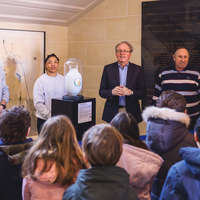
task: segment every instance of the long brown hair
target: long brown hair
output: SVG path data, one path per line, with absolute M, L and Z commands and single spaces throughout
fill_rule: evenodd
M 37 162 L 40 158 L 44 161 L 44 165 L 42 170 L 40 174 L 49 170 L 49 163 L 55 163 L 57 171 L 57 179 L 53 182 L 61 185 L 72 184 L 77 173 L 81 168 L 85 168 L 87 167 L 83 157 L 83 155 L 76 138 L 76 133 L 74 128 L 70 120 L 65 116 L 60 115 L 51 118 L 46 121 L 43 126 L 39 136 L 35 143 L 32 147 L 27 155 L 23 164 L 23 169 L 22 174 L 25 178 L 25 176 L 29 176 L 35 180 L 34 173 L 37 166 Z
M 111 124 L 113 126 L 121 133 L 124 139 L 124 143 L 128 144 L 145 149 L 148 149 L 146 145 L 143 141 L 140 140 L 139 129 L 138 125 L 136 120 L 131 113 L 124 112 L 120 112 L 112 119 Z

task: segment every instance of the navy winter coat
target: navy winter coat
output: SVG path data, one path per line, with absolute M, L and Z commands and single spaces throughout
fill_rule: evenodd
M 180 154 L 183 159 L 183 161 L 181 161 L 173 165 L 170 169 L 161 193 L 160 200 L 199 200 L 200 198 L 200 149 L 196 148 L 188 147 L 180 149 Z
M 146 108 L 143 113 L 143 118 L 147 123 L 146 135 L 147 135 L 146 139 L 146 143 L 149 149 L 154 152 L 158 154 L 163 158 L 164 162 L 154 180 L 152 187 L 152 191 L 151 196 L 153 200 L 159 199 L 160 193 L 169 169 L 172 165 L 181 160 L 179 153 L 180 148 L 189 146 L 192 147 L 197 147 L 193 137 L 189 132 L 187 127 L 189 126 L 190 119 L 188 115 L 182 112 L 178 112 L 172 109 L 166 108 L 160 108 L 152 106 Z

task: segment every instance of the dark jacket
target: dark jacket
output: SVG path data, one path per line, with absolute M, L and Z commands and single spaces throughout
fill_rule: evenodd
M 119 107 L 119 97 L 117 96 L 112 95 L 112 89 L 120 85 L 119 74 L 119 70 L 118 63 L 116 62 L 109 65 L 105 66 L 103 72 L 100 86 L 99 93 L 102 98 L 106 98 L 106 101 L 103 113 L 103 115 L 102 119 L 105 121 L 110 122 L 113 118 L 118 112 Z M 144 73 L 143 68 L 139 66 L 132 63 L 129 63 L 127 74 L 126 87 L 132 90 L 134 95 L 126 96 L 126 108 L 127 112 L 131 113 L 137 120 L 139 122 L 142 120 L 141 115 L 141 111 L 139 103 L 139 99 L 145 98 L 144 97 L 146 92 L 144 78 Z
M 175 163 L 181 160 L 179 153 L 179 148 L 188 146 L 197 147 L 192 135 L 189 132 L 187 128 L 189 125 L 190 119 L 188 115 L 184 113 L 178 112 L 172 109 L 166 108 L 160 108 L 152 106 L 145 109 L 143 113 L 143 119 L 147 122 L 146 135 L 147 135 L 146 139 L 146 143 L 149 149 L 158 154 L 164 159 L 164 162 L 158 173 L 158 174 L 154 180 L 152 188 L 152 199 L 158 199 L 160 195 L 164 181 L 170 167 Z
M 1 176 L 0 183 L 0 199 L 3 200 L 13 200 L 11 199 L 21 200 L 22 198 L 22 184 L 21 167 L 25 154 L 32 144 L 32 142 L 28 142 L 28 143 L 21 144 L 7 145 L 0 145 L 0 178 Z
M 77 178 L 76 183 L 69 187 L 64 194 L 63 199 L 64 200 L 113 200 L 111 199 L 120 200 L 136 200 L 137 198 L 135 193 L 133 189 L 130 187 L 129 182 L 129 176 L 125 170 L 119 167 L 111 166 L 109 167 L 93 167 L 88 169 L 82 170 L 81 169 Z
M 170 169 L 161 193 L 160 200 L 199 200 L 200 198 L 200 149 L 196 148 L 187 147 L 180 150 L 180 154 L 183 160 L 173 165 Z

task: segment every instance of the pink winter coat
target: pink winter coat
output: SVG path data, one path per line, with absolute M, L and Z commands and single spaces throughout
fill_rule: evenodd
M 156 175 L 160 168 L 163 162 L 163 159 L 158 155 L 150 151 L 142 149 L 142 148 L 135 147 L 131 145 L 125 144 L 123 144 L 123 151 L 119 161 L 118 160 L 117 166 L 124 168 L 127 171 L 130 176 L 130 183 L 133 188 L 134 188 L 137 195 L 140 200 L 150 200 L 150 194 L 151 186 L 153 179 Z
M 37 180 L 33 180 L 33 179 L 29 177 L 25 177 L 23 180 L 23 185 L 22 192 L 23 200 L 62 200 L 62 197 L 64 192 L 68 186 L 69 185 L 64 186 L 64 187 L 57 184 L 53 184 L 57 176 L 57 172 L 55 164 L 53 164 L 48 172 L 44 172 L 43 174 L 39 175 L 40 169 L 43 164 L 43 160 L 39 160 L 38 164 L 37 162 L 37 167 L 34 174 L 37 178 Z

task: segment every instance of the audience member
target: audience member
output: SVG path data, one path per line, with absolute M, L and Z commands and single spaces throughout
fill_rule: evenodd
M 179 149 L 182 147 L 191 146 L 196 147 L 196 144 L 192 135 L 189 133 L 188 128 L 190 121 L 189 116 L 185 113 L 186 109 L 186 101 L 182 95 L 177 93 L 173 91 L 164 91 L 162 93 L 157 101 L 157 107 L 152 106 L 145 109 L 143 113 L 143 119 L 147 122 L 146 137 L 146 143 L 149 149 L 158 154 L 165 160 L 157 176 L 154 181 L 152 189 L 152 199 L 158 199 L 160 195 L 165 178 L 170 167 L 175 163 L 181 160 L 181 158 L 179 155 Z
M 199 200 L 200 198 L 200 149 L 198 148 L 186 147 L 180 149 L 180 156 L 181 156 L 183 160 L 173 165 L 170 169 L 167 176 L 161 193 L 160 200 Z
M 151 200 L 150 194 L 152 181 L 158 172 L 163 162 L 162 158 L 158 155 L 150 151 L 148 151 L 146 146 L 144 142 L 140 140 L 139 135 L 139 128 L 137 122 L 131 114 L 124 112 L 120 112 L 115 116 L 111 122 L 112 125 L 119 130 L 123 137 L 123 151 L 119 161 L 118 161 L 117 165 L 125 169 L 129 173 L 130 177 L 129 176 L 131 186 L 135 189 L 137 195 L 140 200 Z
M 120 112 L 112 119 L 111 124 L 112 125 L 117 129 L 119 130 L 119 131 L 122 135 L 124 139 L 123 140 L 125 144 L 127 144 L 145 149 L 148 149 L 145 143 L 141 140 L 140 141 L 139 128 L 136 120 L 131 113 L 124 112 Z
M 27 155 L 23 164 L 23 170 L 22 172 L 24 177 L 23 184 L 23 200 L 61 200 L 63 195 L 64 190 L 75 181 L 78 171 L 83 168 L 86 168 L 86 164 L 83 157 L 81 150 L 77 141 L 76 136 L 75 130 L 71 122 L 67 117 L 60 115 L 48 119 L 44 124 L 42 128 L 39 136 Z
M 0 183 L 0 200 L 11 200 L 15 199 L 20 200 L 22 199 L 22 185 L 21 166 L 24 159 L 26 153 L 32 144 L 32 139 L 25 139 L 30 130 L 31 122 L 31 118 L 29 113 L 24 107 L 20 106 L 18 107 L 14 107 L 2 113 L 0 119 L 0 178 L 1 176 Z
M 91 168 L 80 171 L 75 184 L 68 188 L 66 192 L 64 193 L 63 200 L 76 200 L 80 199 L 95 200 L 109 200 L 113 199 L 118 200 L 133 200 L 137 199 L 136 195 L 134 191 L 129 184 L 129 176 L 125 170 L 119 167 L 115 166 L 119 159 L 121 155 L 122 151 L 122 137 L 118 131 L 115 128 L 108 124 L 99 124 L 91 128 L 84 134 L 82 142 L 83 148 L 84 153 L 86 158 L 90 164 Z
M 45 62 L 45 67 L 46 73 L 42 74 L 36 81 L 34 85 L 33 92 L 33 98 L 35 109 L 36 109 L 37 125 L 38 134 L 39 134 L 42 126 L 47 119 L 51 117 L 51 102 L 52 98 L 56 98 L 61 99 L 65 94 L 65 90 L 64 77 L 60 74 L 58 73 L 59 65 L 59 59 L 55 54 L 51 54 L 46 57 Z

